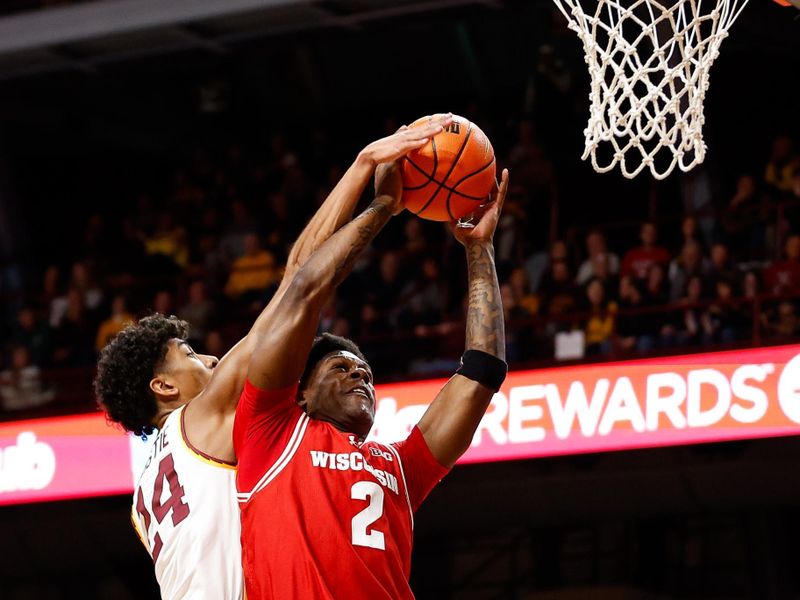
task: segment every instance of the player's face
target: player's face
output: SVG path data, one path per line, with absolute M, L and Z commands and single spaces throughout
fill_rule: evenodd
M 213 370 L 219 362 L 216 356 L 197 354 L 185 340 L 174 339 L 169 342 L 169 346 L 165 362 L 165 371 L 172 380 L 172 384 L 180 390 L 180 397 L 187 402 L 196 396 L 204 389 L 211 377 Z
M 303 395 L 303 400 L 307 412 L 310 417 L 331 422 L 342 430 L 366 437 L 373 424 L 375 411 L 375 393 L 372 373 L 368 364 L 350 352 L 338 351 L 328 355 L 320 361 L 312 372 Z

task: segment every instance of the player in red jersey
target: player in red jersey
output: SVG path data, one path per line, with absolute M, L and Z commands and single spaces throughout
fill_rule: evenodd
M 272 300 L 255 321 L 249 333 L 222 358 L 196 354 L 186 342 L 188 323 L 156 313 L 123 330 L 101 353 L 95 385 L 96 394 L 108 417 L 136 435 L 160 432 L 151 447 L 150 460 L 134 494 L 132 520 L 153 560 L 163 598 L 173 599 L 200 597 L 237 600 L 242 597 L 238 509 L 235 498 L 235 458 L 232 439 L 234 416 L 251 357 L 294 273 L 320 244 L 349 219 L 377 164 L 393 160 L 424 144 L 450 122 L 450 115 L 441 115 L 422 128 L 403 129 L 365 147 L 302 232 L 288 258 L 284 279 Z
M 239 462 L 237 486 L 242 517 L 243 566 L 248 599 L 413 599 L 409 581 L 414 511 L 469 445 L 488 404 L 505 377 L 503 314 L 494 263 L 493 236 L 508 184 L 507 170 L 491 204 L 474 227 L 454 227 L 454 235 L 466 247 L 469 273 L 469 303 L 465 352 L 458 372 L 446 384 L 406 440 L 388 445 L 364 441 L 374 421 L 375 401 L 372 371 L 354 343 L 329 335 L 314 339 L 321 308 L 351 268 L 356 258 L 393 214 L 399 211 L 402 186 L 396 164 L 377 168 L 375 200 L 366 211 L 327 240 L 297 273 L 276 310 L 272 326 L 262 333 L 257 351 L 253 355 L 234 424 L 234 444 Z

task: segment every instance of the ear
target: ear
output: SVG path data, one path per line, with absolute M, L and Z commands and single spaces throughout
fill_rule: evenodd
M 170 383 L 167 379 L 161 376 L 156 376 L 150 382 L 149 387 L 156 395 L 169 397 L 176 396 L 179 394 L 178 388 Z
M 298 405 L 304 410 L 306 410 L 308 400 L 306 396 L 307 389 L 302 389 L 304 390 L 299 390 L 296 397 L 296 401 Z

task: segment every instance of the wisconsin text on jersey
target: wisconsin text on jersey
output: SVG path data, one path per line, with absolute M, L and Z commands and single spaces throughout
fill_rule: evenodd
M 399 494 L 398 482 L 395 476 L 381 469 L 377 469 L 364 459 L 363 455 L 359 452 L 343 453 L 331 453 L 323 451 L 310 450 L 312 467 L 325 468 L 338 471 L 365 471 L 373 475 L 381 485 L 389 489 L 397 495 Z M 391 462 L 393 458 L 389 452 L 382 452 L 379 448 L 371 447 L 369 449 L 372 455 Z

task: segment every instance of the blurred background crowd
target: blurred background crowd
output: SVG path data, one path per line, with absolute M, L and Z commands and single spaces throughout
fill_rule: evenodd
M 800 296 L 800 157 L 793 139 L 778 132 L 748 171 L 728 174 L 725 181 L 688 181 L 682 188 L 684 211 L 662 218 L 573 226 L 567 217 L 555 223 L 561 181 L 532 120 L 505 123 L 480 115 L 469 115 L 494 132 L 499 166 L 511 169 L 511 190 L 495 243 L 507 328 L 508 357 L 512 368 L 562 358 L 619 358 L 658 352 L 794 339 L 800 331 L 797 300 Z M 8 261 L 3 268 L 2 367 L 0 390 L 4 410 L 24 410 L 56 399 L 59 376 L 88 376 L 100 349 L 127 324 L 152 311 L 177 315 L 191 323 L 191 343 L 197 351 L 222 356 L 246 331 L 277 288 L 291 243 L 348 165 L 332 158 L 326 130 L 319 128 L 309 140 L 276 132 L 255 147 L 232 139 L 213 147 L 194 147 L 172 163 L 158 183 L 131 196 L 122 213 L 91 212 L 59 255 L 31 263 Z M 463 344 L 466 275 L 463 254 L 444 224 L 424 221 L 405 212 L 389 225 L 324 312 L 322 329 L 356 339 L 373 363 L 381 380 L 445 374 L 456 366 Z M 387 119 L 378 135 L 391 132 L 399 123 Z
M 800 154 L 797 123 L 757 80 L 786 80 L 786 62 L 762 60 L 782 53 L 769 45 L 764 28 L 742 26 L 715 68 L 719 92 L 707 99 L 709 157 L 703 166 L 660 182 L 595 174 L 579 157 L 588 106 L 583 53 L 561 14 L 547 3 L 510 3 L 507 13 L 464 8 L 455 22 L 447 11 L 374 24 L 356 34 L 300 33 L 288 39 L 173 54 L 168 62 L 148 57 L 101 68 L 88 61 L 83 78 L 67 72 L 6 82 L 0 124 L 0 404 L 10 419 L 29 411 L 71 411 L 92 406 L 86 391 L 98 351 L 125 325 L 153 311 L 177 315 L 191 323 L 191 343 L 199 351 L 220 356 L 243 335 L 277 288 L 291 243 L 363 146 L 426 113 L 451 110 L 479 123 L 494 144 L 499 168 L 511 169 L 511 189 L 495 242 L 507 326 L 508 358 L 513 369 L 563 361 L 602 360 L 790 341 L 800 334 Z M 405 212 L 390 223 L 325 310 L 322 328 L 357 340 L 373 364 L 379 381 L 446 375 L 454 369 L 463 347 L 466 276 L 463 254 L 444 224 L 423 221 Z M 434 54 L 452 69 L 435 72 L 413 68 Z M 408 45 L 407 40 L 425 34 L 428 45 Z M 750 107 L 759 119 L 741 119 L 743 106 Z M 737 83 L 746 71 L 752 87 Z M 759 35 L 762 55 L 751 52 Z M 379 62 L 364 51 L 377 47 Z
M 0 493 L 13 481 L 19 418 L 95 412 L 91 385 L 97 353 L 123 326 L 155 310 L 189 321 L 192 346 L 220 356 L 243 335 L 276 290 L 291 243 L 364 145 L 427 113 L 451 111 L 476 122 L 493 142 L 499 169 L 510 168 L 511 187 L 495 243 L 507 328 L 507 354 L 512 370 L 659 356 L 668 364 L 679 354 L 800 342 L 800 121 L 795 100 L 800 59 L 797 10 L 765 0 L 751 0 L 721 46 L 705 96 L 705 163 L 657 182 L 647 174 L 628 181 L 615 172 L 598 175 L 581 157 L 589 107 L 589 79 L 581 44 L 551 0 L 13 0 L 0 3 L 0 420 L 10 432 L 0 454 Z M 800 582 L 796 561 L 797 436 L 485 463 L 456 468 L 417 515 L 411 586 L 419 598 L 464 599 L 797 598 Z M 463 350 L 466 278 L 464 254 L 443 223 L 426 222 L 404 212 L 389 223 L 323 312 L 322 328 L 356 339 L 373 365 L 377 383 L 451 375 Z M 129 526 L 130 496 L 114 496 L 5 507 L 0 511 L 0 600 L 159 597 L 151 562 Z M 367 188 L 357 212 L 371 200 Z

